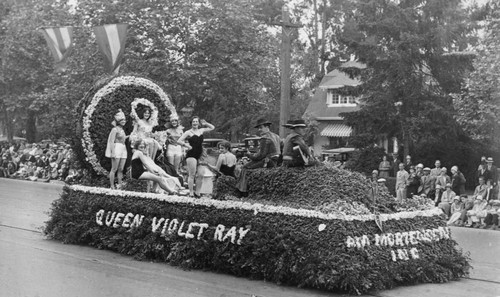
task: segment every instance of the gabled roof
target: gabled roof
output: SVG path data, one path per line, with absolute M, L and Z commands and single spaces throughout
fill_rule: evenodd
M 345 86 L 357 86 L 361 83 L 358 79 L 354 78 L 354 79 L 350 78 L 346 73 L 339 69 L 335 69 L 324 76 L 318 88 L 327 89 L 334 89 L 341 88 Z M 355 61 L 348 61 L 350 62 L 343 63 L 340 68 L 358 68 L 363 69 L 367 67 L 365 65 Z
M 345 112 L 350 112 L 359 110 L 359 106 L 340 106 L 330 107 L 326 105 L 327 89 L 336 89 L 348 86 L 356 86 L 360 84 L 360 81 L 356 79 L 351 79 L 347 74 L 340 70 L 336 69 L 324 76 L 319 86 L 315 91 L 315 93 L 308 106 L 305 112 L 305 114 L 310 116 L 318 120 L 342 120 L 339 114 Z M 355 61 L 350 61 L 343 64 L 340 68 L 349 68 L 353 67 L 363 69 L 367 67 L 365 65 Z

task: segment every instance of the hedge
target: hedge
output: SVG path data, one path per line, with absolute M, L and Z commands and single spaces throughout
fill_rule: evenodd
M 417 207 L 409 210 L 424 209 L 427 205 L 418 206 L 421 201 L 409 200 L 399 203 L 395 200 L 390 191 L 379 193 L 375 204 L 371 195 L 371 182 L 363 174 L 353 171 L 341 169 L 329 164 L 319 166 L 300 168 L 285 168 L 260 169 L 248 170 L 247 176 L 248 180 L 248 200 L 270 204 L 276 204 L 309 209 L 325 210 L 341 201 L 359 208 L 357 204 L 364 205 L 366 211 L 377 211 L 383 213 L 391 213 L 413 206 Z M 232 199 L 239 194 L 235 187 L 236 179 L 222 175 L 216 182 L 213 197 L 221 200 Z
M 440 215 L 415 215 L 397 219 L 396 213 L 383 222 L 383 233 L 374 220 L 356 219 L 347 219 L 317 215 L 302 211 L 292 214 L 276 206 L 272 212 L 262 205 L 239 202 L 198 199 L 77 186 L 65 187 L 60 199 L 54 202 L 44 231 L 49 237 L 66 243 L 83 244 L 119 252 L 137 258 L 169 263 L 187 268 L 204 269 L 284 284 L 333 291 L 346 291 L 352 294 L 361 294 L 368 291 L 386 289 L 401 285 L 421 283 L 440 283 L 466 276 L 470 267 L 468 257 L 460 251 L 445 226 L 445 222 Z M 375 235 L 384 235 L 401 240 L 397 246 L 384 244 L 376 245 Z M 169 225 L 162 236 L 163 225 L 159 224 L 160 218 L 169 219 Z M 178 220 L 178 228 L 174 229 L 174 220 Z M 153 232 L 154 222 L 159 229 Z M 401 236 L 407 234 L 406 242 Z M 214 239 L 215 233 L 221 236 Z M 167 232 L 170 225 L 172 233 Z

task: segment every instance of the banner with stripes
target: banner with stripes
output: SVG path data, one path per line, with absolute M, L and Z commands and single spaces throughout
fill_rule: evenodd
M 99 26 L 93 28 L 95 33 L 97 42 L 102 53 L 105 61 L 106 69 L 111 73 L 118 73 L 125 47 L 127 31 L 127 24 L 109 24 L 107 25 Z
M 67 26 L 65 27 L 52 27 L 44 28 L 40 29 L 46 40 L 50 50 L 54 58 L 56 66 L 56 70 L 61 71 L 65 69 L 66 65 L 66 59 L 72 47 L 73 31 L 72 27 Z

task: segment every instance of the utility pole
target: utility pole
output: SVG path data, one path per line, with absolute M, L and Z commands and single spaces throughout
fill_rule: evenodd
M 290 77 L 290 58 L 291 54 L 290 50 L 291 46 L 291 37 L 292 29 L 301 27 L 301 25 L 294 24 L 290 23 L 289 16 L 289 12 L 287 7 L 283 5 L 282 12 L 282 22 L 276 23 L 273 24 L 283 27 L 282 28 L 281 61 L 281 89 L 280 112 L 280 119 L 279 136 L 283 139 L 286 135 L 286 131 L 284 125 L 289 120 L 290 114 L 290 92 L 291 88 Z

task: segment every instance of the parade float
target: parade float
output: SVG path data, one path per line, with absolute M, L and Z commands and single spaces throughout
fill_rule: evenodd
M 96 186 L 90 180 L 84 184 L 65 186 L 61 198 L 54 202 L 45 230 L 49 237 L 66 243 L 87 245 L 102 249 L 108 249 L 140 259 L 168 263 L 190 269 L 203 269 L 283 284 L 356 294 L 417 283 L 440 283 L 458 279 L 468 274 L 469 260 L 454 240 L 441 212 L 425 199 L 410 199 L 400 204 L 387 193 L 380 193 L 375 199 L 369 195 L 370 186 L 364 175 L 326 165 L 299 169 L 290 168 L 256 169 L 249 174 L 249 196 L 238 199 L 234 187 L 234 179 L 222 176 L 218 179 L 212 200 L 143 192 L 140 186 L 117 190 Z M 110 116 L 118 107 L 128 115 L 139 98 L 142 103 L 154 105 L 160 126 L 175 109 L 167 95 L 155 84 L 147 79 L 131 76 L 118 76 L 101 81 L 85 95 L 78 109 L 78 153 L 95 175 L 106 175 L 109 164 L 104 155 L 107 135 L 110 129 Z

